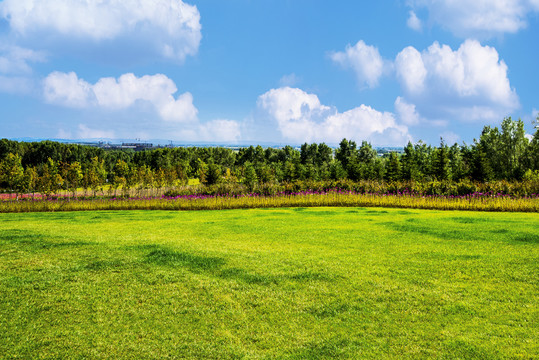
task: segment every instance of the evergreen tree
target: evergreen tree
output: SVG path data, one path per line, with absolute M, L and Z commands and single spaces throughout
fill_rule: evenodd
M 400 180 L 401 176 L 401 167 L 399 158 L 396 152 L 395 153 L 394 151 L 390 153 L 388 163 L 386 168 L 386 172 L 385 176 L 388 181 L 396 181 Z
M 244 179 L 243 181 L 249 190 L 250 191 L 252 191 L 256 185 L 258 181 L 256 171 L 252 163 L 248 162 L 246 162 L 244 166 Z
M 433 172 L 434 176 L 439 180 L 450 180 L 450 166 L 449 151 L 447 146 L 441 137 L 440 139 L 440 144 L 439 148 L 434 151 Z

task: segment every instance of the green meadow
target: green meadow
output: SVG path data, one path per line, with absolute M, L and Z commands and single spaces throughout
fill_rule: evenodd
M 321 207 L 208 211 L 98 211 L 0 214 L 0 359 L 58 358 L 154 359 L 356 359 L 360 358 L 521 359 L 537 358 L 539 349 L 539 213 L 494 213 L 401 209 Z

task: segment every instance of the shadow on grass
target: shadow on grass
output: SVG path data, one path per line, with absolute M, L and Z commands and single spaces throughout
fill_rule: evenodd
M 334 339 L 322 339 L 318 341 L 307 344 L 295 353 L 285 358 L 289 359 L 327 359 L 346 358 L 350 358 L 350 353 L 349 349 L 350 343 L 348 339 L 336 338 Z
M 248 284 L 266 286 L 281 283 L 285 281 L 305 282 L 316 281 L 333 281 L 331 277 L 323 273 L 306 271 L 297 273 L 285 274 L 260 274 L 236 267 L 226 267 L 226 259 L 219 257 L 174 250 L 160 245 L 143 245 L 139 246 L 131 246 L 126 249 L 144 252 L 142 263 L 157 266 L 163 266 L 175 268 L 184 268 L 195 273 L 203 273 L 217 278 L 240 282 Z
M 469 238 L 469 232 L 463 229 L 462 231 L 451 229 L 453 230 L 441 229 L 427 225 L 423 225 L 415 222 L 410 219 L 412 221 L 407 221 L 406 223 L 386 222 L 379 224 L 386 227 L 400 232 L 421 234 L 434 237 L 445 240 L 465 240 Z
M 457 339 L 451 341 L 445 345 L 450 358 L 458 359 L 456 358 L 464 359 L 501 359 L 502 357 L 498 354 L 492 352 L 475 345 L 469 343 L 463 340 Z
M 535 244 L 539 243 L 539 235 L 526 233 L 520 233 L 511 239 L 514 241 L 522 243 L 522 242 L 527 243 L 531 243 Z
M 33 232 L 28 230 L 14 229 L 0 230 L 0 244 L 8 244 L 17 246 L 21 250 L 34 252 L 59 248 L 77 247 L 80 246 L 93 245 L 92 243 L 80 241 L 65 241 L 63 238 L 55 236 L 55 237 L 44 234 Z
M 321 273 L 305 272 L 293 274 L 283 274 L 277 275 L 265 274 L 265 275 L 247 272 L 243 269 L 233 268 L 229 268 L 223 270 L 217 274 L 218 277 L 243 282 L 248 284 L 263 285 L 267 286 L 268 285 L 279 284 L 286 281 L 293 281 L 303 283 L 313 281 L 331 281 L 332 279 L 328 276 Z
M 188 268 L 193 271 L 204 272 L 213 271 L 220 268 L 225 264 L 225 260 L 223 258 L 210 256 L 198 255 L 185 252 L 174 251 L 165 247 L 159 247 L 149 252 L 146 256 L 144 262 L 155 265 L 176 267 L 176 266 Z

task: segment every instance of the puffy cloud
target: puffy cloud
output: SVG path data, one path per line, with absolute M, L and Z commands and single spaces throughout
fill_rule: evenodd
M 115 110 L 128 108 L 139 102 L 145 102 L 154 106 L 162 119 L 166 121 L 183 123 L 197 121 L 197 110 L 193 104 L 193 96 L 187 92 L 174 98 L 173 94 L 177 92 L 176 86 L 172 80 L 162 74 L 152 75 L 146 75 L 139 78 L 132 74 L 124 74 L 117 79 L 113 78 L 103 78 L 93 85 L 81 79 L 73 72 L 69 73 L 53 72 L 44 80 L 44 97 L 47 102 L 64 106 L 81 108 L 93 106 Z
M 12 30 L 23 37 L 32 37 L 40 39 L 57 36 L 61 38 L 87 39 L 97 42 L 114 40 L 118 38 L 126 37 L 137 42 L 144 42 L 147 52 L 150 48 L 166 57 L 181 61 L 187 56 L 197 53 L 201 37 L 200 15 L 196 6 L 187 4 L 180 0 L 57 0 L 53 1 L 39 0 L 5 0 L 0 3 L 0 15 L 8 21 Z
M 317 96 L 296 88 L 285 87 L 271 90 L 258 97 L 257 106 L 260 112 L 267 115 L 268 121 L 275 121 L 281 134 L 285 139 L 296 142 L 322 142 L 337 143 L 345 137 L 360 140 L 367 140 L 379 145 L 396 144 L 403 144 L 410 139 L 407 127 L 397 123 L 393 114 L 385 112 L 380 112 L 368 106 L 363 105 L 340 114 L 335 108 L 321 104 Z
M 187 92 L 174 97 L 177 87 L 171 79 L 161 74 L 138 77 L 132 74 L 125 74 L 117 78 L 101 78 L 94 84 L 90 84 L 73 73 L 52 72 L 43 82 L 43 93 L 45 100 L 49 103 L 62 106 L 87 110 L 91 109 L 105 111 L 101 116 L 107 116 L 106 111 L 123 111 L 123 113 L 114 113 L 117 118 L 113 123 L 101 124 L 110 130 L 94 130 L 83 124 L 76 129 L 67 130 L 63 129 L 57 135 L 63 138 L 113 138 L 117 132 L 123 138 L 133 137 L 162 139 L 167 138 L 184 141 L 237 142 L 241 139 L 240 124 L 236 121 L 220 119 L 200 123 L 197 116 L 198 111 L 193 104 L 193 96 Z M 155 121 L 154 113 L 157 113 L 162 121 Z M 131 120 L 130 113 L 137 112 L 136 118 Z
M 519 107 L 519 101 L 515 90 L 511 88 L 507 73 L 507 66 L 504 61 L 500 60 L 496 49 L 488 46 L 482 46 L 477 40 L 466 40 L 455 52 L 448 45 L 441 45 L 436 42 L 427 49 L 421 53 L 412 47 L 408 47 L 399 53 L 395 62 L 397 77 L 400 81 L 408 99 L 416 104 L 420 113 L 429 117 L 451 116 L 463 120 L 490 120 L 499 118 L 501 114 L 507 113 Z
M 411 5 L 413 9 L 424 8 L 428 9 L 430 19 L 458 36 L 467 37 L 488 37 L 508 33 L 515 33 L 527 26 L 527 18 L 530 13 L 539 11 L 539 1 L 535 0 L 476 0 L 472 1 L 464 0 L 411 0 Z
M 44 97 L 47 102 L 70 107 L 77 107 L 82 108 L 90 105 L 94 97 L 92 86 L 83 80 L 78 78 L 74 72 L 67 73 L 53 72 L 44 81 Z
M 377 48 L 373 46 L 366 45 L 364 41 L 360 40 L 353 46 L 347 45 L 347 46 L 344 52 L 335 52 L 330 55 L 332 60 L 337 63 L 346 68 L 352 68 L 356 74 L 357 79 L 361 87 L 362 86 L 366 85 L 371 88 L 372 88 L 377 86 L 380 78 L 386 70 L 386 65 Z
M 395 106 L 395 110 L 399 117 L 403 123 L 410 126 L 420 124 L 420 115 L 416 112 L 416 105 L 407 103 L 403 98 L 399 96 L 396 100 L 394 106 Z
M 414 11 L 410 11 L 409 14 L 409 16 L 407 22 L 407 26 L 413 30 L 417 31 L 421 31 L 422 29 L 422 23 L 420 19 L 419 19 Z
M 422 92 L 424 89 L 424 84 L 427 73 L 427 70 L 423 61 L 421 53 L 414 48 L 410 46 L 402 50 L 397 56 L 395 62 L 395 67 L 398 78 L 399 78 L 409 92 L 414 93 Z

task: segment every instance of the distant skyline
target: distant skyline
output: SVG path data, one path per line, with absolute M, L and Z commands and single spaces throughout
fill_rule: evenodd
M 0 5 L 0 138 L 129 139 L 162 139 L 176 142 L 253 143 L 284 143 L 323 142 L 335 144 L 345 137 L 359 142 L 365 139 L 376 146 L 400 146 L 420 140 L 436 145 L 442 136 L 447 143 L 471 143 L 486 125 L 499 125 L 504 117 L 522 118 L 528 135 L 533 133 L 532 121 L 539 111 L 539 0 L 388 0 L 376 2 L 304 0 L 257 1 L 253 0 L 153 0 L 1 0 Z

